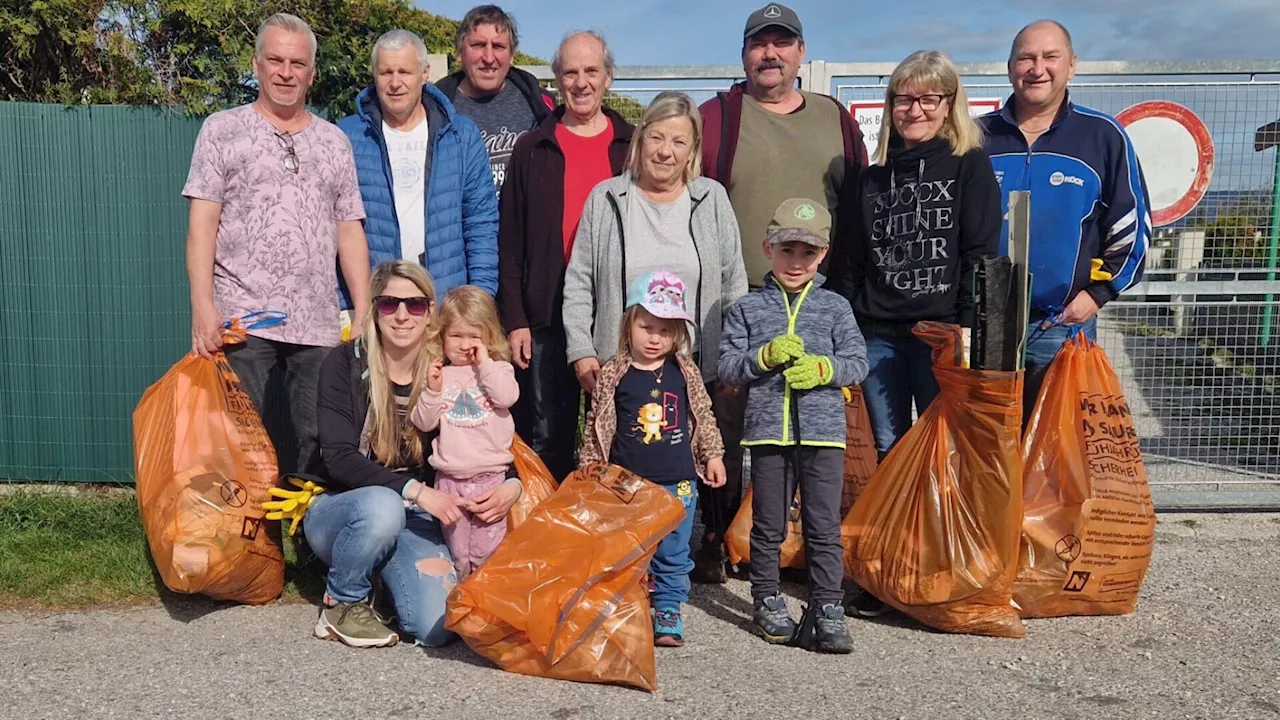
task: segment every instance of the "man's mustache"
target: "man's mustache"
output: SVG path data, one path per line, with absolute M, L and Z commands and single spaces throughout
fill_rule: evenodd
M 784 64 L 779 61 L 773 60 L 764 60 L 757 67 L 757 72 L 762 72 L 768 69 L 773 69 L 784 70 L 785 68 Z

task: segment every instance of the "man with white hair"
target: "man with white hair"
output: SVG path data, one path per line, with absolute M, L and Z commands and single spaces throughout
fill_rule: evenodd
M 497 289 L 497 248 L 498 210 L 487 151 L 479 129 L 471 120 L 457 113 L 443 93 L 427 83 L 428 62 L 426 44 L 413 32 L 397 29 L 385 33 L 375 42 L 370 63 L 374 83 L 357 94 L 356 113 L 337 123 L 351 141 L 365 212 L 371 264 L 400 259 L 418 262 L 430 271 L 439 297 L 461 284 L 477 285 L 493 295 Z M 343 294 L 343 309 L 350 309 L 350 296 Z
M 599 183 L 621 173 L 634 130 L 624 117 L 603 106 L 614 76 L 614 56 L 603 37 L 597 32 L 583 31 L 567 34 L 552 58 L 552 67 L 563 105 L 517 141 L 507 169 L 501 197 L 500 268 L 499 310 L 521 385 L 520 401 L 513 410 L 517 430 L 559 480 L 573 469 L 580 387 L 592 387 L 599 364 L 592 358 L 569 367 L 562 309 L 565 272 L 588 195 Z
M 315 77 L 316 38 L 305 22 L 290 14 L 276 14 L 267 19 L 258 30 L 253 67 L 260 91 L 254 103 L 213 114 L 205 120 L 197 139 L 183 195 L 190 199 L 187 258 L 192 314 L 192 352 L 208 358 L 222 346 L 223 322 L 261 311 L 280 311 L 286 316 L 282 324 L 251 329 L 246 343 L 225 347 L 227 360 L 260 414 L 264 412 L 265 389 L 269 373 L 276 366 L 283 368 L 289 415 L 297 434 L 297 458 L 281 457 L 281 470 L 305 471 L 317 459 L 316 398 L 319 369 L 330 347 L 339 343 L 340 331 L 335 257 L 358 305 L 366 304 L 369 281 L 368 251 L 360 220 L 364 218 L 349 141 L 335 126 L 307 111 L 306 94 Z

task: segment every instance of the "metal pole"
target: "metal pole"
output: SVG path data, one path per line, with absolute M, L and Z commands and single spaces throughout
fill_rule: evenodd
M 1277 147 L 1275 169 L 1273 175 L 1273 189 L 1270 213 L 1269 240 L 1267 267 L 1272 271 L 1267 273 L 1267 281 L 1273 281 L 1277 278 L 1275 271 L 1280 253 L 1280 147 Z M 1261 333 L 1261 346 L 1265 348 L 1270 346 L 1272 334 L 1273 309 L 1274 294 L 1268 293 L 1266 297 L 1266 304 L 1263 310 Z

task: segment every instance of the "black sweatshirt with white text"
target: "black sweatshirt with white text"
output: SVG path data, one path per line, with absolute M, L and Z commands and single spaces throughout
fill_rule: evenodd
M 908 335 L 915 322 L 929 320 L 972 326 L 974 310 L 972 287 L 974 270 L 982 257 L 997 255 L 1002 224 L 1000 188 L 985 150 L 976 148 L 957 158 L 948 139 L 940 137 L 907 150 L 897 135 L 893 136 L 886 165 L 870 165 L 861 172 L 858 188 L 861 211 L 845 236 L 846 247 L 836 249 L 831 264 L 835 282 L 827 285 L 849 298 L 863 332 L 891 335 Z

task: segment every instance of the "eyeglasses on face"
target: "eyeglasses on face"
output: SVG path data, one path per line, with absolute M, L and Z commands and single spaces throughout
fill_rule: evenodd
M 421 316 L 426 314 L 431 304 L 430 298 L 423 296 L 417 296 L 404 298 L 392 296 L 380 295 L 373 299 L 374 306 L 380 315 L 394 315 L 402 303 L 410 315 Z
M 287 153 L 283 159 L 283 165 L 286 170 L 292 173 L 297 174 L 299 170 L 299 161 L 296 153 L 292 134 L 287 133 L 277 132 L 275 136 Z
M 894 94 L 892 104 L 895 109 L 902 110 L 909 110 L 914 104 L 919 103 L 922 110 L 929 111 L 937 110 L 941 105 L 944 100 L 948 99 L 952 96 L 948 94 L 926 94 L 917 96 L 901 94 Z

